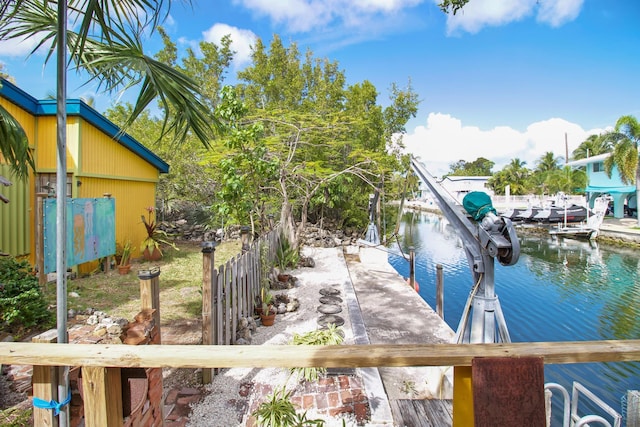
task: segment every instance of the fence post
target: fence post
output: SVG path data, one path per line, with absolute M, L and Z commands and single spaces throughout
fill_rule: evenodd
M 216 293 L 215 288 L 217 285 L 217 279 L 214 275 L 215 268 L 214 265 L 214 252 L 218 242 L 212 241 L 202 243 L 203 265 L 202 318 L 203 322 L 202 327 L 202 333 L 203 345 L 211 345 L 215 344 L 215 330 L 213 323 L 215 318 L 214 313 L 216 306 L 214 301 Z M 213 369 L 203 369 L 202 373 L 203 383 L 207 384 L 211 382 L 214 374 Z
M 412 289 L 416 289 L 415 284 L 415 249 L 412 245 L 409 248 L 409 284 Z
M 44 269 L 44 233 L 43 226 L 44 220 L 43 199 L 48 197 L 48 193 L 40 192 L 36 194 L 37 199 L 36 210 L 36 237 L 35 241 L 36 249 L 36 261 L 38 272 L 38 279 L 41 286 L 47 284 L 46 276 Z
M 111 265 L 112 255 L 108 255 L 104 258 L 103 263 L 103 271 L 104 273 L 108 273 L 111 269 Z M 103 198 L 110 199 L 111 197 L 111 193 L 103 193 Z
M 249 232 L 250 228 L 247 226 L 241 226 L 241 244 L 242 252 L 243 254 L 247 252 L 248 251 L 250 246 L 249 241 Z
M 140 284 L 141 310 L 154 310 L 153 315 L 154 323 L 156 330 L 156 334 L 151 341 L 152 344 L 161 344 L 160 319 L 161 319 L 160 312 L 159 281 L 160 269 L 159 267 L 155 267 L 148 269 L 142 269 L 138 271 L 138 276 Z
M 33 396 L 46 401 L 57 400 L 57 377 L 58 367 L 34 365 L 32 377 Z M 49 409 L 41 409 L 34 406 L 33 410 L 34 426 L 58 426 L 58 417 L 54 416 L 54 412 Z M 53 329 L 31 338 L 33 343 L 57 343 L 57 330 Z
M 626 427 L 640 427 L 640 391 L 636 390 L 628 390 L 626 397 L 626 405 L 627 403 L 626 412 Z
M 122 426 L 123 405 L 122 400 L 121 368 L 114 368 L 87 366 L 82 366 L 82 381 L 84 392 L 84 411 L 85 425 L 88 427 L 101 427 Z
M 439 316 L 444 320 L 443 303 L 443 268 L 441 264 L 437 264 L 436 267 L 436 311 Z

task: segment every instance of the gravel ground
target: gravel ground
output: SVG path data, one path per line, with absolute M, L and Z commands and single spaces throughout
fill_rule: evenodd
M 329 286 L 339 289 L 344 297 L 343 283 L 349 277 L 344 259 L 336 248 L 304 248 L 303 255 L 313 258 L 316 267 L 295 269 L 290 272 L 297 280 L 295 287 L 284 291 L 274 291 L 275 295 L 282 292 L 299 300 L 300 308 L 295 312 L 277 315 L 275 324 L 270 327 L 259 326 L 252 337 L 252 345 L 280 345 L 287 344 L 295 333 L 304 333 L 318 329 L 317 319 L 321 315 L 317 310 L 320 296 L 319 289 Z M 297 381 L 289 375 L 288 370 L 276 368 L 269 369 L 234 368 L 223 370 L 207 388 L 207 394 L 200 403 L 193 405 L 188 427 L 228 427 L 245 425 L 247 413 L 251 400 L 262 397 L 251 394 L 257 384 L 269 384 L 273 386 L 287 385 L 287 390 L 295 388 Z M 353 344 L 353 336 L 345 301 L 343 301 L 340 315 L 345 321 L 343 328 L 345 335 L 345 344 Z M 327 418 L 310 411 L 306 414 L 309 419 L 324 418 L 327 427 L 342 426 L 342 419 Z M 345 418 L 347 426 L 356 424 L 350 418 Z

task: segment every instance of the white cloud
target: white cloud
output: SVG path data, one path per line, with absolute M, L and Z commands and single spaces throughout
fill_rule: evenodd
M 547 23 L 553 27 L 557 27 L 567 22 L 574 20 L 579 14 L 584 0 L 558 0 L 556 1 L 548 1 L 540 2 L 539 6 L 540 8 L 538 12 L 537 21 Z
M 0 55 L 4 56 L 17 57 L 25 57 L 29 55 L 36 46 L 38 41 L 35 37 L 30 37 L 22 40 L 12 39 L 0 41 Z
M 451 34 L 460 31 L 465 31 L 473 34 L 478 32 L 486 26 L 499 26 L 523 19 L 535 13 L 537 21 L 556 27 L 573 20 L 579 15 L 584 0 L 547 0 L 543 1 L 533 0 L 515 0 L 511 1 L 497 0 L 471 0 L 464 8 L 455 15 L 449 14 L 447 18 L 447 32 Z M 434 0 L 437 4 L 440 0 Z
M 214 43 L 219 45 L 222 38 L 227 35 L 230 35 L 232 40 L 231 49 L 236 52 L 234 59 L 234 64 L 236 68 L 240 68 L 251 61 L 251 48 L 254 44 L 257 38 L 257 37 L 252 31 L 230 26 L 226 24 L 217 23 L 202 33 L 205 41 Z
M 358 27 L 368 22 L 371 17 L 380 14 L 390 14 L 423 3 L 424 0 L 283 0 L 279 1 L 267 0 L 235 0 L 234 4 L 239 4 L 260 16 L 268 16 L 275 24 L 284 25 L 291 33 L 302 33 L 336 24 L 336 22 L 348 27 Z
M 551 151 L 558 157 L 565 158 L 565 132 L 567 136 L 569 154 L 591 134 L 602 133 L 603 129 L 584 130 L 578 125 L 559 118 L 555 118 L 533 123 L 523 132 L 504 126 L 486 130 L 473 126 L 466 126 L 458 119 L 442 113 L 430 113 L 424 126 L 417 126 L 412 133 L 404 135 L 403 142 L 408 152 L 421 159 L 431 174 L 440 177 L 449 171 L 449 165 L 460 160 L 471 162 L 482 156 L 494 162 L 493 172 L 500 170 L 514 158 L 525 161 L 527 167 L 534 168 L 539 158 L 545 153 Z

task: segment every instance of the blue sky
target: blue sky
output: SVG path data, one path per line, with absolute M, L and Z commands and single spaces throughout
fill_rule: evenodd
M 193 9 L 175 1 L 165 27 L 179 47 L 196 46 L 202 40 L 217 42 L 224 34 L 232 34 L 237 57 L 228 82 L 233 82 L 233 75 L 248 64 L 251 45 L 258 36 L 268 45 L 273 35 L 278 34 L 285 43 L 296 42 L 301 52 L 311 48 L 315 56 L 337 61 L 351 85 L 368 79 L 379 89 L 379 103 L 387 104 L 389 87 L 394 82 L 403 88 L 410 79 L 421 100 L 418 116 L 409 122 L 404 140 L 408 150 L 421 158 L 434 175 L 443 175 L 451 163 L 461 160 L 472 161 L 481 156 L 496 162 L 494 171 L 499 170 L 513 158 L 519 158 L 534 168 L 538 158 L 547 151 L 565 157 L 565 134 L 570 152 L 589 135 L 613 126 L 620 116 L 630 114 L 640 118 L 640 84 L 637 79 L 640 62 L 640 3 L 636 0 L 473 0 L 457 15 L 445 15 L 436 7 L 437 0 L 242 0 L 220 1 L 193 0 Z M 55 68 L 53 62 L 43 69 L 43 57 L 37 54 L 26 60 L 28 41 L 20 44 L 0 42 L 0 60 L 20 87 L 39 99 L 55 91 Z M 103 111 L 119 98 L 115 95 L 96 94 L 94 89 L 70 77 L 69 86 L 70 97 L 95 96 L 97 110 Z M 149 55 L 161 48 L 159 37 L 153 36 L 144 45 Z

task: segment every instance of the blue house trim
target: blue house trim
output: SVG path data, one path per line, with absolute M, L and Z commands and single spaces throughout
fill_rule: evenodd
M 612 196 L 614 204 L 614 217 L 619 218 L 624 217 L 624 206 L 626 201 L 629 207 L 635 207 L 636 203 L 636 189 L 635 185 L 627 185 L 623 183 L 620 177 L 618 169 L 614 164 L 610 178 L 603 168 L 595 168 L 595 165 L 599 164 L 612 155 L 611 152 L 591 157 L 570 162 L 566 164 L 571 167 L 585 167 L 587 176 L 587 187 L 585 190 L 589 196 L 589 202 L 591 206 L 593 201 L 599 194 L 608 194 Z
M 168 173 L 169 169 L 169 165 L 151 151 L 128 134 L 122 132 L 120 128 L 106 118 L 91 107 L 82 101 L 77 99 L 69 99 L 66 104 L 67 106 L 67 115 L 79 116 L 134 153 L 158 169 L 160 173 Z M 6 80 L 0 78 L 0 95 L 27 111 L 35 116 L 41 116 L 56 115 L 57 105 L 56 100 L 38 100 Z

